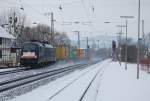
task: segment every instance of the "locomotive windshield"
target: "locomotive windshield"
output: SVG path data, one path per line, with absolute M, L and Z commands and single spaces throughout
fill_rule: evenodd
M 36 45 L 32 44 L 25 44 L 23 47 L 23 52 L 35 52 L 36 50 Z

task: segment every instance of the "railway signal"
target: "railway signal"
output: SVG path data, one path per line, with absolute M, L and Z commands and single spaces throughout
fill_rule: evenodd
M 113 40 L 112 43 L 112 60 L 115 61 L 116 59 L 116 41 Z

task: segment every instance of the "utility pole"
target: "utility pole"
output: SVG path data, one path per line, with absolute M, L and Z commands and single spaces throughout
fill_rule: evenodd
M 78 35 L 78 48 L 80 48 L 80 33 L 81 32 L 77 31 Z
M 12 21 L 13 21 L 12 25 L 13 23 L 14 32 L 15 33 L 13 33 L 17 40 L 16 41 L 16 46 L 19 47 L 20 47 L 18 43 L 18 38 L 17 34 L 18 34 L 16 31 L 16 26 L 17 20 L 18 20 L 16 16 L 16 12 L 14 12 L 14 14 L 12 18 L 13 18 Z M 15 65 L 17 66 L 19 62 L 18 57 L 17 50 L 16 53 L 16 64 Z
M 126 18 L 126 38 L 125 51 L 125 55 L 126 53 L 125 58 L 125 70 L 127 70 L 127 57 L 128 53 L 127 48 L 128 47 L 127 44 L 127 36 L 128 24 L 128 20 Z
M 89 40 L 88 37 L 86 37 L 87 41 L 86 39 L 87 43 L 87 59 L 89 62 L 90 58 L 90 54 L 89 47 L 90 49 L 88 42 L 89 44 Z
M 145 39 L 144 26 L 144 20 L 142 20 L 142 46 L 141 47 L 142 55 L 144 58 L 145 52 Z
M 97 40 L 98 44 L 97 47 L 98 45 L 98 50 L 99 48 L 99 40 Z
M 89 48 L 88 41 L 88 36 L 87 38 L 87 52 Z
M 126 19 L 133 18 L 135 17 L 133 16 L 120 16 L 120 18 L 125 18 L 126 20 L 126 38 L 125 51 L 125 70 L 127 70 L 127 55 L 128 57 L 127 49 L 127 45 L 128 47 L 127 43 L 127 39 L 128 27 L 128 20 Z
M 13 22 L 14 32 L 14 36 L 16 32 L 15 27 L 15 15 L 16 15 L 14 11 Z
M 121 27 L 121 32 L 117 33 L 119 37 L 119 38 L 118 42 L 119 40 L 118 44 L 118 48 L 119 52 L 118 57 L 119 63 L 121 66 L 121 52 L 122 54 L 121 49 L 121 36 L 123 33 L 122 34 L 122 29 Z
M 17 19 L 15 11 L 13 17 L 13 21 L 14 33 L 15 38 L 16 36 L 16 27 Z
M 142 38 L 144 39 L 145 34 L 144 33 L 144 20 L 142 20 Z
M 121 36 L 123 33 L 122 34 L 122 29 L 121 27 L 121 32 L 117 33 L 119 37 L 118 42 L 118 47 L 122 46 L 121 45 Z
M 54 20 L 55 22 L 54 17 L 53 11 L 51 14 L 51 44 L 52 44 L 54 40 L 53 41 L 54 29 Z
M 142 20 L 142 33 L 143 45 L 145 45 L 145 39 L 144 26 L 144 20 Z
M 140 15 L 141 11 L 140 10 L 141 6 L 140 2 L 141 4 L 140 0 L 139 0 L 138 7 L 138 43 L 137 47 L 138 45 L 137 50 L 137 79 L 139 79 L 139 69 L 140 55 L 140 48 L 139 50 L 140 46 Z
M 121 54 L 122 52 L 121 45 L 122 41 L 121 38 L 123 33 L 122 30 L 123 27 L 126 27 L 126 25 L 118 25 L 116 26 L 121 28 L 121 29 L 119 33 L 116 34 L 119 34 L 119 46 L 118 44 L 119 52 L 119 56 L 118 57 L 120 62 L 119 62 L 121 66 L 121 56 L 122 58 Z M 126 57 L 126 52 L 125 55 Z M 125 51 L 126 51 L 126 50 L 125 49 Z
M 54 45 L 53 40 L 54 42 L 54 21 L 57 21 L 55 20 L 54 20 L 54 16 L 53 12 L 49 13 L 51 12 L 47 12 L 46 14 L 45 12 L 45 16 L 51 16 L 51 30 L 50 28 L 51 32 L 50 34 L 51 38 L 50 43 Z
M 80 31 L 74 31 L 72 32 L 76 32 L 78 36 L 78 48 L 80 48 Z
M 119 41 L 120 45 L 120 49 L 121 48 L 121 44 L 122 42 L 121 38 L 123 33 L 122 31 L 122 27 L 121 26 L 121 31 L 119 35 L 120 43 Z
M 115 27 L 120 27 L 121 29 L 119 33 L 116 34 L 119 34 L 119 45 L 121 45 L 121 37 L 123 33 L 122 30 L 123 27 L 126 27 L 126 25 L 118 25 Z

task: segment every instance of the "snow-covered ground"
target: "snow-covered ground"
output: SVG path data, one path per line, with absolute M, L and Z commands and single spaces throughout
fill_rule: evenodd
M 56 101 L 60 101 L 60 99 L 60 98 L 64 100 L 61 100 L 62 101 L 76 101 L 80 96 L 83 92 L 91 80 L 95 75 L 98 71 L 99 70 L 106 64 L 108 64 L 109 59 L 105 61 L 101 62 L 97 64 L 93 65 L 88 68 L 83 70 L 79 70 L 72 73 L 68 75 L 54 81 L 44 86 L 40 87 L 37 89 L 33 90 L 33 91 L 21 96 L 17 97 L 14 99 L 11 100 L 13 101 L 53 101 L 55 99 Z M 62 91 L 59 95 L 55 97 L 54 95 L 58 93 L 58 91 L 61 91 L 62 89 Z M 68 96 L 69 98 L 66 97 Z M 65 97 L 64 95 L 65 93 Z M 102 73 L 102 70 L 101 71 Z M 70 84 L 72 85 L 69 85 Z M 63 90 L 64 89 L 66 90 Z
M 101 84 L 99 88 L 99 91 L 97 101 L 150 101 L 150 75 L 143 71 L 140 71 L 140 79 L 136 79 L 136 69 L 137 65 L 135 64 L 129 64 L 127 70 L 123 69 L 125 68 L 125 64 L 123 62 L 121 66 L 120 67 L 118 62 L 112 62 L 110 66 L 105 69 L 105 72 L 102 78 Z
M 33 91 L 13 99 L 10 101 L 79 101 L 79 100 L 92 79 L 98 72 L 98 74 L 82 100 L 83 101 L 150 101 L 150 87 L 149 89 L 150 81 L 150 75 L 143 71 L 140 72 L 140 79 L 136 80 L 136 65 L 134 64 L 128 64 L 128 70 L 125 70 L 124 67 L 125 65 L 122 63 L 121 67 L 118 62 L 110 62 L 110 60 L 106 60 L 104 61 L 96 64 L 84 70 L 79 70 L 72 73 L 68 75 L 58 79 L 46 85 L 34 90 Z

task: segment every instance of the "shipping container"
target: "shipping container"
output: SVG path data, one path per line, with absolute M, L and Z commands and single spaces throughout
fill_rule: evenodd
M 74 59 L 73 60 L 77 59 L 77 52 L 75 48 L 71 48 L 70 51 L 70 59 Z
M 85 49 L 77 49 L 77 56 L 79 60 L 81 60 L 85 58 Z
M 57 47 L 56 50 L 56 56 L 57 60 L 64 60 L 69 58 L 69 48 L 68 47 L 60 46 L 62 47 Z

